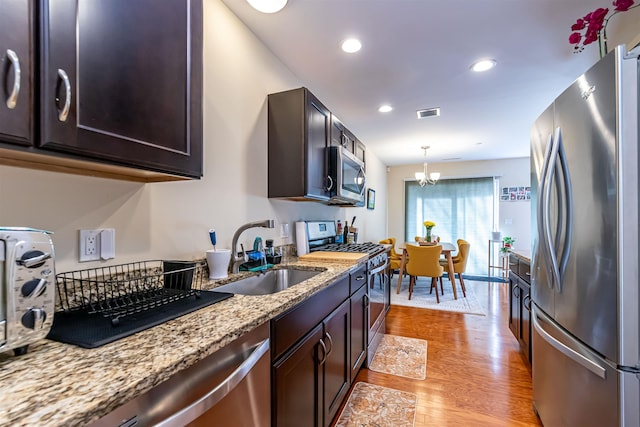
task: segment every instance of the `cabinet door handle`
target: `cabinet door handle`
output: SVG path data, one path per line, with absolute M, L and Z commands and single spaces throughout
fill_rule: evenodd
M 325 336 L 326 336 L 330 345 L 330 347 L 328 351 L 325 359 L 327 358 L 331 355 L 333 348 L 333 341 L 331 335 L 327 332 L 325 332 Z
M 71 87 L 69 79 L 67 74 L 63 69 L 58 69 L 57 74 L 58 72 L 58 76 L 62 81 L 64 86 L 65 92 L 65 98 L 63 108 L 59 111 L 58 116 L 58 120 L 62 122 L 66 121 L 68 116 L 71 104 Z
M 364 307 L 366 307 L 368 308 L 370 303 L 370 299 L 368 295 L 365 294 L 363 297 L 363 301 Z
M 517 298 L 520 297 L 520 288 L 519 288 L 516 283 L 512 288 L 513 295 Z
M 21 80 L 21 71 L 20 62 L 18 57 L 16 53 L 11 49 L 7 49 L 6 54 L 12 67 L 14 71 L 14 80 L 13 87 L 9 96 L 6 101 L 6 106 L 10 109 L 14 109 L 17 104 L 17 100 L 20 92 Z
M 528 312 L 531 312 L 531 299 L 529 294 L 528 294 L 526 295 L 525 295 L 523 300 L 523 304 L 525 308 Z
M 334 183 L 333 184 L 333 179 L 328 175 L 327 177 L 328 185 L 326 189 L 326 191 L 330 191 L 333 187 Z
M 321 366 L 326 362 L 327 356 L 327 350 L 323 340 L 321 339 L 320 338 L 319 343 L 323 349 L 323 355 L 321 360 L 319 360 L 318 365 Z

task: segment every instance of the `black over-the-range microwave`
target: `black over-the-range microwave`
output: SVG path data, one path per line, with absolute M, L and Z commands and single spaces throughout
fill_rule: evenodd
M 338 205 L 363 206 L 365 201 L 365 194 L 366 178 L 364 162 L 358 158 L 344 147 L 340 146 L 333 146 L 328 148 L 329 152 L 329 179 L 328 190 L 330 194 L 329 204 Z

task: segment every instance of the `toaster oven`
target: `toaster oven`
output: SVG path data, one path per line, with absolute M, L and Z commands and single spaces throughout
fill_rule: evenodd
M 55 287 L 54 248 L 49 232 L 27 228 L 9 227 L 0 227 L 0 352 L 11 350 L 17 355 L 26 354 L 28 344 L 46 337 L 51 327 L 55 305 Z

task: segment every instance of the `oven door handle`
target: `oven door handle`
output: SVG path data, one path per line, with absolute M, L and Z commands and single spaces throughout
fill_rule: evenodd
M 369 271 L 369 275 L 374 275 L 379 273 L 382 271 L 386 270 L 386 269 L 388 265 L 388 258 L 387 261 L 383 264 Z
M 156 424 L 154 426 L 168 427 L 178 425 L 185 425 L 191 422 L 207 411 L 219 402 L 225 397 L 245 378 L 258 362 L 268 351 L 270 347 L 270 340 L 267 338 L 255 347 L 255 348 L 242 364 L 237 367 L 230 375 L 206 394 L 196 401 Z

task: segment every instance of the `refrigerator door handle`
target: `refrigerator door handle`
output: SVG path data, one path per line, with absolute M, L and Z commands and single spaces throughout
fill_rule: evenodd
M 562 170 L 562 174 L 564 187 L 565 205 L 565 211 L 566 221 L 564 229 L 565 233 L 561 256 L 560 258 L 558 276 L 560 280 L 557 284 L 558 292 L 562 292 L 562 280 L 567 266 L 569 255 L 571 250 L 573 223 L 573 205 L 572 188 L 568 166 L 566 155 L 563 144 L 562 132 L 559 126 L 556 131 L 556 139 L 559 149 L 560 166 Z
M 549 252 L 549 248 L 547 246 L 547 239 L 546 239 L 544 222 L 545 214 L 545 210 L 544 195 L 546 194 L 547 174 L 549 167 L 550 158 L 553 145 L 553 136 L 550 132 L 548 136 L 541 172 L 537 209 L 537 217 L 540 248 L 540 254 L 544 259 Z M 547 281 L 547 286 L 552 290 L 554 286 L 551 281 Z M 537 265 L 532 265 L 534 273 L 537 269 Z M 538 257 L 534 257 L 533 261 L 537 264 Z
M 569 358 L 582 366 L 601 378 L 606 380 L 606 369 L 557 340 L 547 332 L 544 329 L 539 323 L 537 309 L 532 306 L 533 312 L 532 321 L 534 329 L 540 336 L 540 337 L 557 350 Z
M 551 229 L 550 218 L 551 192 L 553 175 L 556 171 L 559 147 L 558 140 L 553 137 L 546 174 L 544 187 L 544 213 L 543 217 L 544 221 L 544 231 L 545 243 L 552 266 L 553 284 L 560 290 L 560 284 L 559 269 L 557 255 L 554 250 Z M 557 137 L 558 131 L 557 130 L 556 135 Z

